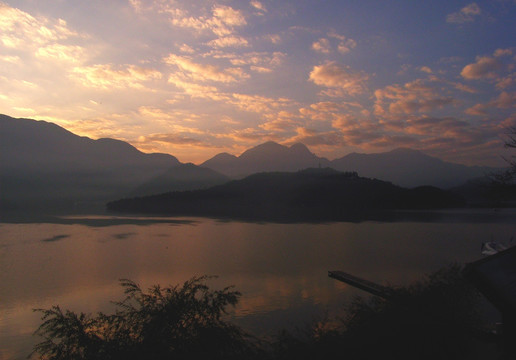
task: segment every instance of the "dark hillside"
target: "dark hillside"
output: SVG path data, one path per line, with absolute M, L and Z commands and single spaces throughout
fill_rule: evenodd
M 334 220 L 353 217 L 360 218 L 391 209 L 422 209 L 456 207 L 463 204 L 460 198 L 447 192 L 431 187 L 419 188 L 408 190 L 380 180 L 359 177 L 356 173 L 342 173 L 332 169 L 310 169 L 294 173 L 260 173 L 205 190 L 174 192 L 153 196 L 119 200 L 108 204 L 108 209 L 112 211 L 163 214 L 246 218 L 257 219 L 291 219 Z

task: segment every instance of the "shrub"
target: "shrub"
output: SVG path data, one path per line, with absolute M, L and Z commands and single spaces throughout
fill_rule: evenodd
M 42 359 L 54 360 L 139 359 L 226 359 L 250 357 L 256 349 L 251 338 L 238 327 L 226 322 L 223 318 L 227 307 L 236 305 L 241 294 L 229 287 L 219 291 L 210 290 L 205 283 L 207 276 L 191 278 L 181 286 L 172 286 L 163 288 L 158 285 L 151 287 L 145 293 L 135 282 L 128 280 L 120 280 L 126 295 L 124 300 L 116 303 L 116 312 L 111 315 L 100 313 L 94 316 L 68 311 L 63 312 L 58 305 L 48 309 L 36 309 L 43 313 L 41 324 L 34 334 L 42 336 L 43 340 L 35 346 L 32 355 L 39 354 Z

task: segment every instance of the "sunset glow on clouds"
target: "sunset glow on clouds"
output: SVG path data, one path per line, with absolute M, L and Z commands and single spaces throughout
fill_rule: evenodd
M 355 2 L 303 0 L 279 1 L 232 1 L 132 0 L 98 1 L 0 0 L 0 110 L 7 115 L 52 121 L 78 134 L 94 138 L 111 137 L 127 141 L 143 151 L 172 153 L 182 162 L 201 162 L 220 152 L 238 154 L 250 147 L 271 140 L 288 145 L 301 141 L 318 155 L 332 159 L 353 152 L 379 152 L 401 147 L 418 149 L 451 161 L 473 164 L 503 165 L 503 136 L 508 127 L 516 125 L 516 2 L 511 0 L 460 2 L 363 1 Z

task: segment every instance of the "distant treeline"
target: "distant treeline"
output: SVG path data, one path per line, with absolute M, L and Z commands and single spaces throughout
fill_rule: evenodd
M 334 220 L 370 217 L 389 210 L 400 209 L 433 209 L 459 207 L 464 205 L 464 200 L 459 196 L 435 187 L 427 186 L 408 189 L 400 187 L 388 182 L 361 177 L 355 172 L 341 172 L 328 168 L 322 169 L 309 169 L 297 172 L 283 172 L 259 173 L 204 190 L 171 192 L 158 195 L 118 200 L 107 204 L 108 210 L 118 212 L 242 218 L 261 219 L 280 219 Z

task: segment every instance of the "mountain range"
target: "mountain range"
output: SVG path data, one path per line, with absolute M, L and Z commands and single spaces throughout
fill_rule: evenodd
M 0 114 L 0 206 L 3 210 L 18 209 L 32 209 L 41 210 L 87 208 L 103 209 L 106 201 L 134 194 L 149 194 L 167 191 L 189 189 L 215 185 L 228 180 L 226 177 L 211 170 L 200 168 L 194 165 L 182 164 L 172 155 L 164 154 L 145 154 L 124 141 L 105 138 L 96 140 L 78 136 L 52 123 L 27 119 L 16 119 Z
M 267 142 L 246 151 L 237 157 L 226 153 L 219 154 L 201 164 L 201 166 L 209 168 L 231 177 L 238 178 L 244 177 L 257 172 L 270 171 L 296 171 L 312 167 L 329 167 L 341 171 L 351 171 L 356 172 L 361 176 L 385 180 L 404 187 L 414 187 L 424 185 L 429 185 L 444 188 L 449 188 L 460 185 L 473 178 L 483 177 L 499 170 L 495 168 L 463 165 L 446 162 L 434 157 L 429 156 L 420 151 L 403 148 L 399 148 L 385 153 L 369 154 L 352 153 L 340 158 L 331 161 L 311 153 L 305 145 L 298 143 L 288 147 L 272 142 Z
M 252 148 L 244 152 L 238 157 L 227 153 L 221 153 L 202 163 L 200 166 L 212 169 L 228 176 L 235 178 L 241 178 L 257 172 L 286 171 L 296 171 L 307 168 L 326 167 L 330 166 L 330 160 L 319 157 L 309 151 L 307 147 L 300 143 L 287 147 L 271 141 L 262 144 Z
M 340 171 L 357 172 L 360 176 L 379 179 L 406 187 L 429 185 L 445 188 L 459 185 L 472 178 L 481 177 L 498 169 L 449 163 L 415 150 L 400 149 L 378 154 L 350 154 L 332 161 L 315 155 L 305 145 L 298 143 L 289 147 L 272 142 L 267 142 L 252 148 L 237 156 L 224 153 L 217 155 L 198 166 L 193 164 L 182 164 L 174 156 L 166 154 L 145 154 L 124 141 L 105 138 L 96 140 L 76 135 L 53 123 L 28 119 L 19 119 L 0 114 L 0 209 L 23 209 L 35 206 L 47 211 L 52 206 L 68 209 L 86 204 L 96 204 L 103 207 L 104 202 L 122 197 L 141 196 L 180 190 L 193 190 L 222 184 L 233 178 L 242 178 L 254 173 L 275 171 L 292 172 L 308 168 L 330 167 Z
M 184 216 L 201 216 L 224 217 L 274 221 L 316 221 L 339 220 L 361 220 L 374 218 L 397 209 L 430 209 L 464 206 L 464 200 L 458 195 L 433 187 L 428 186 L 406 189 L 381 180 L 360 177 L 354 172 L 342 172 L 329 168 L 304 169 L 298 172 L 275 172 L 257 173 L 244 178 L 206 189 L 183 192 L 172 192 L 156 195 L 118 200 L 107 204 L 109 210 L 119 212 L 161 214 Z

